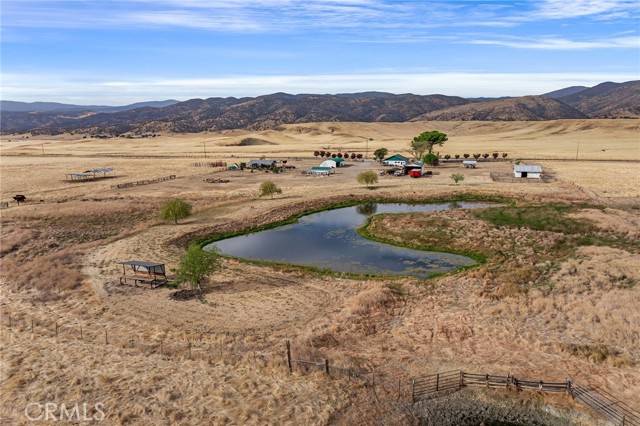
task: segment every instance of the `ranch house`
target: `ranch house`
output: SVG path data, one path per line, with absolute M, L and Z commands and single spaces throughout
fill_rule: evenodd
M 404 156 L 399 154 L 396 154 L 392 156 L 387 158 L 382 161 L 382 165 L 387 166 L 391 166 L 404 167 L 408 160 L 408 158 Z

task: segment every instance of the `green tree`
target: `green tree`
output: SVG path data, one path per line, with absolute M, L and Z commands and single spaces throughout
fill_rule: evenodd
M 173 220 L 177 224 L 179 219 L 182 219 L 190 216 L 192 209 L 192 205 L 184 200 L 175 198 L 168 200 L 162 205 L 161 214 L 161 219 L 166 220 Z
M 370 188 L 372 184 L 374 184 L 378 182 L 378 178 L 377 174 L 373 171 L 369 170 L 370 171 L 364 171 L 358 174 L 357 177 L 357 182 L 361 184 L 363 184 L 367 186 L 367 188 Z
M 454 180 L 455 183 L 458 184 L 458 182 L 463 181 L 465 177 L 464 176 L 463 174 L 459 173 L 455 173 L 450 175 L 451 179 Z
M 266 196 L 270 196 L 272 200 L 273 199 L 273 195 L 276 194 L 280 194 L 282 193 L 282 189 L 276 185 L 276 184 L 271 181 L 266 181 L 261 184 L 260 188 L 260 192 L 259 197 Z
M 431 154 L 435 145 L 443 146 L 444 142 L 448 140 L 446 134 L 434 130 L 430 131 L 424 132 L 417 136 L 413 138 L 413 141 L 411 143 L 411 149 L 413 154 L 415 158 L 422 158 L 426 152 Z
M 439 157 L 437 154 L 433 153 L 426 153 L 422 159 L 423 163 L 428 165 L 435 166 L 439 165 Z
M 204 279 L 213 272 L 221 267 L 219 253 L 215 250 L 205 250 L 197 244 L 192 243 L 185 254 L 181 259 L 176 273 L 179 283 L 189 282 L 195 288 L 201 291 L 201 284 Z
M 385 148 L 379 148 L 375 150 L 373 154 L 375 159 L 379 160 L 377 161 L 382 161 L 388 153 L 388 150 Z

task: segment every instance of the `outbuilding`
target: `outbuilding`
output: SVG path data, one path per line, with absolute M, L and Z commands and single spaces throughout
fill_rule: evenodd
M 403 168 L 403 171 L 405 175 L 410 173 L 413 170 L 419 171 L 421 175 L 425 174 L 425 168 L 424 163 L 420 161 L 416 161 L 416 162 L 405 164 Z
M 260 168 L 270 168 L 276 165 L 276 160 L 250 160 L 248 167 L 253 169 Z
M 514 165 L 514 177 L 517 178 L 540 179 L 542 176 L 543 170 L 541 166 L 537 165 Z
M 388 166 L 404 167 L 407 162 L 409 159 L 406 157 L 400 154 L 396 154 L 383 160 L 381 165 Z
M 325 167 L 315 166 L 317 167 L 312 167 L 309 173 L 309 174 L 319 176 L 317 175 L 324 176 L 329 176 L 332 172 L 333 174 L 333 168 L 329 167 Z
M 332 158 L 328 161 L 333 161 L 336 165 L 336 167 L 342 167 L 343 165 L 344 159 L 339 157 L 335 157 L 337 158 Z
M 463 160 L 463 166 L 466 168 L 476 168 L 477 166 L 477 160 Z
M 324 167 L 335 168 L 337 167 L 337 163 L 331 160 L 324 160 L 320 165 L 320 167 Z

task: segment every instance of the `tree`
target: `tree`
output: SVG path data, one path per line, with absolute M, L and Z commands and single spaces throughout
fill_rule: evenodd
M 485 153 L 481 156 L 485 159 L 487 159 L 489 156 L 489 154 L 487 153 Z
M 463 157 L 466 159 L 467 159 L 471 156 L 467 153 L 466 153 L 462 155 L 464 156 Z
M 320 156 L 320 152 L 316 150 L 317 151 L 314 151 L 313 155 L 316 157 Z
M 426 152 L 431 154 L 435 145 L 443 146 L 444 142 L 448 140 L 447 135 L 436 130 L 430 131 L 424 132 L 417 136 L 413 138 L 413 141 L 411 143 L 411 148 L 412 152 L 416 158 L 422 158 Z
M 458 182 L 463 181 L 465 177 L 464 176 L 464 175 L 459 173 L 455 173 L 450 175 L 451 179 L 454 180 L 455 183 L 458 184 Z
M 201 284 L 204 279 L 213 272 L 221 267 L 219 253 L 214 249 L 210 251 L 204 249 L 197 244 L 193 243 L 189 247 L 187 251 L 180 261 L 178 269 L 176 271 L 177 278 L 180 283 L 187 282 L 191 284 L 194 288 L 201 290 Z
M 455 156 L 455 159 L 459 159 L 460 158 L 460 154 L 455 154 L 454 158 Z
M 379 148 L 375 150 L 373 154 L 374 158 L 378 160 L 378 161 L 382 161 L 387 154 L 388 154 L 388 150 L 385 148 Z
M 509 155 L 507 153 L 502 153 L 502 158 L 504 159 Z
M 481 154 L 480 153 L 476 153 L 474 154 L 473 155 L 474 159 L 478 160 L 480 158 Z
M 426 164 L 433 166 L 435 166 L 439 165 L 439 157 L 437 154 L 433 153 L 426 153 L 423 158 L 422 156 L 422 161 Z
M 162 205 L 161 214 L 161 219 L 166 220 L 173 220 L 176 225 L 179 219 L 182 219 L 190 216 L 192 209 L 192 205 L 184 200 L 175 198 L 167 201 Z
M 357 155 L 355 153 L 351 153 L 350 156 L 351 159 L 354 160 L 355 160 Z
M 340 152 L 336 154 L 338 158 L 343 158 L 343 154 Z
M 448 160 L 451 159 L 451 155 L 447 154 L 444 156 L 444 159 Z
M 264 181 L 260 186 L 260 192 L 259 197 L 270 195 L 272 200 L 273 199 L 273 195 L 276 194 L 280 194 L 282 193 L 282 189 L 276 185 L 276 184 L 271 181 Z
M 367 188 L 370 188 L 372 184 L 374 184 L 378 182 L 378 178 L 377 174 L 373 171 L 369 170 L 370 171 L 364 171 L 358 174 L 357 177 L 357 182 L 361 184 L 363 184 L 367 186 Z
M 358 158 L 356 159 L 361 159 L 363 158 L 363 154 L 359 153 L 358 153 L 356 157 Z
M 324 150 L 320 150 L 322 151 L 319 151 L 319 155 L 320 157 L 324 157 L 326 152 Z
M 492 153 L 492 156 L 495 161 L 499 156 L 500 155 L 496 152 Z

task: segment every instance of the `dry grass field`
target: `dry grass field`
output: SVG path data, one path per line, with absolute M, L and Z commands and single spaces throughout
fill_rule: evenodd
M 277 130 L 257 132 L 239 131 L 133 139 L 95 139 L 81 135 L 40 136 L 6 135 L 0 143 L 0 200 L 10 202 L 1 212 L 2 302 L 2 370 L 0 394 L 2 424 L 29 424 L 23 412 L 28 402 L 104 403 L 105 424 L 410 424 L 418 420 L 399 406 L 389 384 L 401 379 L 401 398 L 406 401 L 410 378 L 455 368 L 552 380 L 573 379 L 605 389 L 637 409 L 640 390 L 640 274 L 640 123 L 635 120 L 565 120 L 553 122 L 501 123 L 454 122 L 434 123 L 322 123 L 284 126 Z M 470 212 L 458 210 L 396 217 L 375 217 L 369 231 L 381 238 L 484 252 L 488 262 L 477 268 L 431 280 L 362 280 L 224 260 L 224 268 L 209 280 L 210 291 L 201 299 L 178 301 L 169 298 L 175 289 L 119 286 L 120 260 L 134 259 L 164 262 L 173 269 L 190 239 L 269 223 L 311 208 L 348 200 L 396 198 L 415 200 L 461 195 L 506 197 L 516 200 L 518 208 L 547 203 L 569 204 L 558 229 L 503 226 Z M 443 163 L 431 178 L 381 176 L 371 191 L 355 183 L 358 171 L 383 168 L 371 161 L 352 162 L 329 177 L 306 177 L 300 172 L 318 163 L 311 153 L 319 149 L 363 153 L 384 146 L 391 152 L 406 153 L 410 138 L 432 128 L 449 135 L 441 154 L 508 152 L 507 161 L 480 162 L 477 169 L 463 169 L 459 163 Z M 386 390 L 375 395 L 358 381 L 323 376 L 320 372 L 288 374 L 283 364 L 285 339 L 291 340 L 295 357 L 320 360 L 376 373 Z M 288 160 L 297 169 L 279 174 L 192 167 L 192 163 L 218 160 L 230 163 L 263 157 Z M 548 183 L 494 183 L 489 173 L 509 173 L 514 159 L 534 157 L 554 178 Z M 176 225 L 158 220 L 161 203 L 170 197 L 181 197 L 194 204 L 194 214 Z M 567 398 L 522 394 L 515 400 L 554 407 L 589 425 L 590 419 Z M 64 174 L 109 166 L 117 170 L 114 178 L 80 183 L 64 182 Z M 284 190 L 273 199 L 257 197 L 259 184 L 269 178 Z M 111 189 L 114 184 L 177 175 L 173 180 L 125 189 Z M 24 193 L 29 201 L 19 207 L 10 197 Z M 455 185 L 449 175 L 463 172 L 465 180 Z M 229 183 L 207 183 L 206 178 L 228 179 Z

